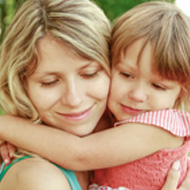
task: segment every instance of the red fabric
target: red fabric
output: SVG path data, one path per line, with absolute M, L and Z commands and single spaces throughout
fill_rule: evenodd
M 187 112 L 169 109 L 165 110 L 144 113 L 129 120 L 123 121 L 115 124 L 115 127 L 124 123 L 136 122 L 156 125 L 157 126 L 169 131 L 174 134 L 178 136 L 182 136 L 187 137 L 183 145 L 176 149 L 169 149 L 161 150 L 153 154 L 139 160 L 119 166 L 95 171 L 94 176 L 93 182 L 100 186 L 108 186 L 115 189 L 123 186 L 129 189 L 134 190 L 160 190 L 164 183 L 167 176 L 168 171 L 171 167 L 172 163 L 177 159 L 181 161 L 181 175 L 178 186 L 183 181 L 186 175 L 187 171 L 187 153 L 189 150 L 189 141 L 187 140 L 190 132 L 190 120 L 189 115 Z M 101 187 L 102 190 L 105 188 Z

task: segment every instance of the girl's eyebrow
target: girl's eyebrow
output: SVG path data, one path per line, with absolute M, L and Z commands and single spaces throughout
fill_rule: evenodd
M 138 68 L 136 64 L 134 65 L 135 64 L 130 64 L 130 61 L 126 61 L 128 60 L 124 61 L 121 61 L 115 66 L 120 68 L 123 69 L 129 69 L 133 71 L 136 71 L 137 69 Z

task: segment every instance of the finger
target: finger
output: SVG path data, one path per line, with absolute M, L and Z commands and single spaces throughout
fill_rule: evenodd
M 190 160 L 188 160 L 188 170 L 187 175 L 185 179 L 178 190 L 189 190 L 190 188 Z
M 161 190 L 173 190 L 177 189 L 178 182 L 180 177 L 180 161 L 178 160 L 174 162 L 171 169 L 169 170 L 167 178 L 165 184 Z
M 6 142 L 4 140 L 0 140 L 0 145 L 1 145 Z
M 13 156 L 16 152 L 16 147 L 9 143 L 7 143 L 7 146 L 10 158 L 11 158 L 15 157 Z
M 0 150 L 1 156 L 6 166 L 7 165 L 11 162 L 11 160 L 9 156 L 9 151 L 8 151 L 6 143 L 4 143 L 0 146 Z

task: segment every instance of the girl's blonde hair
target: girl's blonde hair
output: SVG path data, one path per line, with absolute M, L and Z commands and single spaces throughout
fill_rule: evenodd
M 175 109 L 176 108 L 184 109 L 190 112 L 190 106 L 189 108 L 190 100 L 190 19 L 178 8 L 173 4 L 165 2 L 154 1 L 141 4 L 130 10 L 118 19 L 113 28 L 112 32 L 111 53 L 111 57 L 113 66 L 120 61 L 128 46 L 135 41 L 141 38 L 145 39 L 144 46 L 141 48 L 144 48 L 146 44 L 150 42 L 154 49 L 154 62 L 152 66 L 153 71 L 155 71 L 164 78 L 171 80 L 178 81 L 183 87 L 183 96 L 176 101 Z
M 30 67 L 30 73 L 34 72 L 36 67 L 38 54 L 37 49 L 37 42 L 47 34 L 60 41 L 78 55 L 86 59 L 95 60 L 100 63 L 105 70 L 109 73 L 110 68 L 109 61 L 109 48 L 110 34 L 111 34 L 109 21 L 101 9 L 91 1 L 87 0 L 27 0 L 18 11 L 8 29 L 1 47 L 0 54 L 0 104 L 6 113 L 30 119 L 32 121 L 38 120 L 39 114 L 28 97 L 25 86 L 26 69 L 32 62 L 32 67 Z

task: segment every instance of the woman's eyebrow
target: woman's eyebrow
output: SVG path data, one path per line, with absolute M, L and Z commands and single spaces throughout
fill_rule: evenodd
M 81 67 L 80 68 L 80 69 L 84 69 L 90 67 L 91 66 L 95 66 L 100 67 L 100 64 L 96 63 L 98 62 L 92 61 L 88 63 Z

